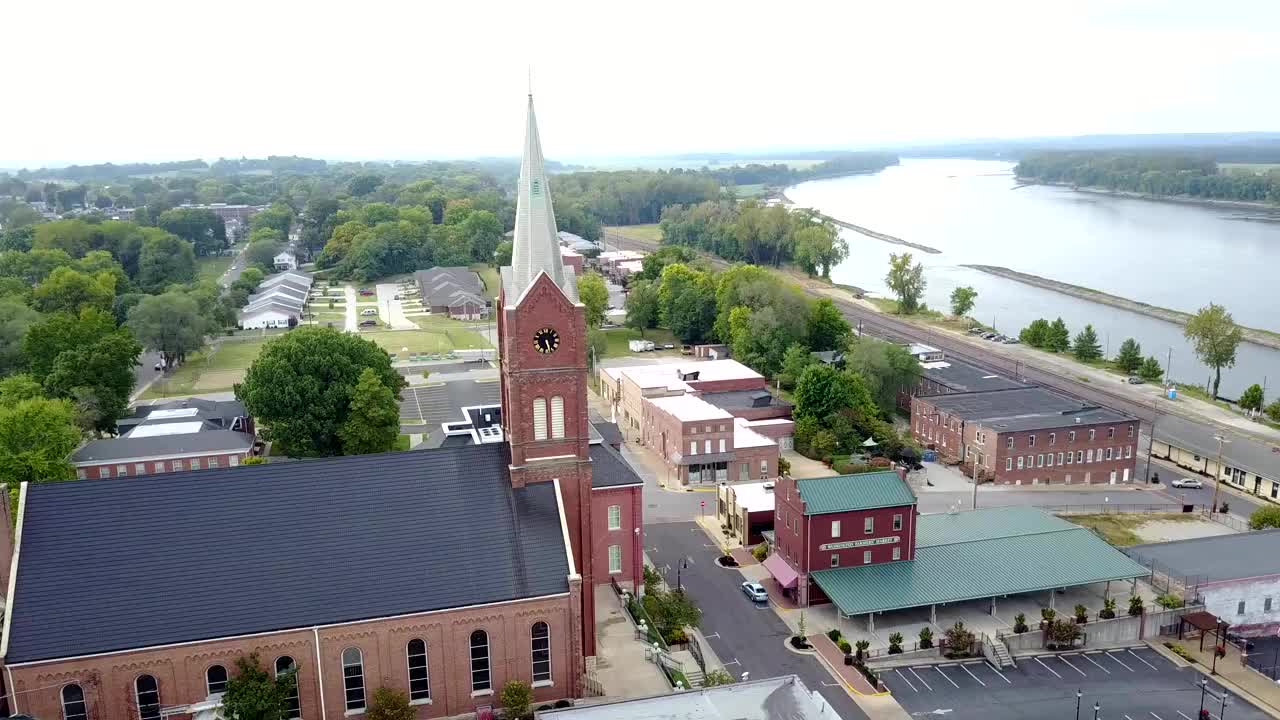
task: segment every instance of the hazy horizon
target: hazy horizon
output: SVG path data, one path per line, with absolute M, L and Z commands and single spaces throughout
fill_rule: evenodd
M 6 43 L 24 78 L 13 86 L 0 145 L 0 168 L 296 155 L 334 160 L 412 161 L 515 156 L 519 149 L 529 66 L 546 156 L 567 162 L 724 153 L 758 155 L 989 138 L 1009 139 L 1089 135 L 1268 131 L 1280 118 L 1280 96 L 1266 90 L 1280 69 L 1280 3 L 1246 0 L 1219 3 L 1085 0 L 1063 10 L 1007 0 L 972 6 L 853 7 L 816 5 L 653 3 L 640 10 L 577 2 L 537 5 L 400 6 L 375 0 L 343 14 L 307 4 L 226 2 L 198 10 L 150 1 L 110 6 L 73 0 L 55 17 L 29 4 L 6 9 L 10 27 L 23 29 Z

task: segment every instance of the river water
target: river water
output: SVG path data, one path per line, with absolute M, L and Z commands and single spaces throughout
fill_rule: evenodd
M 850 258 L 832 271 L 833 280 L 889 296 L 884 280 L 890 253 L 908 251 L 925 265 L 927 305 L 946 311 L 953 288 L 970 284 L 979 292 L 972 316 L 1011 335 L 1037 318 L 1062 317 L 1074 333 L 1091 322 L 1110 356 L 1127 336 L 1139 340 L 1145 355 L 1156 355 L 1163 365 L 1172 353 L 1171 376 L 1179 382 L 1203 385 L 1212 373 L 1196 360 L 1178 325 L 965 268 L 960 264 L 996 265 L 1190 313 L 1211 301 L 1224 305 L 1242 325 L 1280 332 L 1280 294 L 1267 279 L 1280 265 L 1280 223 L 1259 221 L 1260 212 L 1141 200 L 1072 191 L 1066 188 L 1016 185 L 1009 162 L 956 159 L 903 159 L 902 164 L 874 174 L 808 182 L 786 189 L 787 196 L 801 207 L 811 207 L 833 217 L 943 251 L 936 255 L 877 240 L 849 230 L 841 230 L 850 246 Z M 1234 398 L 1248 385 L 1268 379 L 1268 401 L 1280 394 L 1270 390 L 1280 384 L 1280 351 L 1242 342 L 1234 368 L 1224 370 L 1221 395 Z

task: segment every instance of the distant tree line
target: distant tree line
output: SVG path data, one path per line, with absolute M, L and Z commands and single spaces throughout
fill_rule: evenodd
M 1195 198 L 1280 203 L 1280 169 L 1264 173 L 1245 171 L 1223 172 L 1210 156 L 1158 152 L 1136 153 L 1082 152 L 1053 152 L 1029 155 L 1016 164 L 1015 173 L 1020 179 L 1050 183 L 1063 183 L 1084 187 L 1097 187 L 1112 190 L 1168 196 L 1183 196 Z
M 798 264 L 811 275 L 829 276 L 830 270 L 848 257 L 848 245 L 833 225 L 808 210 L 791 211 L 780 205 L 764 206 L 752 200 L 740 203 L 718 199 L 689 206 L 677 205 L 664 209 L 660 225 L 664 243 L 699 249 L 729 260 L 740 260 L 755 264 L 778 266 L 790 262 Z

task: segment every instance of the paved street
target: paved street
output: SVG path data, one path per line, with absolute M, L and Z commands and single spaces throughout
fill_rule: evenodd
M 913 716 L 954 714 L 958 718 L 980 717 L 986 720 L 1012 720 L 1074 717 L 1078 690 L 1082 693 L 1079 718 L 1091 718 L 1095 701 L 1100 707 L 1097 716 L 1100 720 L 1191 720 L 1199 715 L 1201 697 L 1198 682 L 1203 676 L 1192 668 L 1179 668 L 1149 647 L 1138 648 L 1017 658 L 1017 667 L 998 671 L 982 660 L 898 668 L 882 672 L 881 677 L 900 704 Z M 1240 698 L 1230 698 L 1225 714 L 1233 720 L 1263 720 L 1269 716 Z M 1222 720 L 1221 687 L 1211 683 L 1204 703 L 1212 720 Z
M 671 566 L 664 574 L 673 587 L 677 580 L 675 567 L 681 558 L 691 560 L 690 568 L 681 575 L 684 589 L 704 612 L 700 629 L 729 672 L 739 677 L 744 672 L 757 679 L 792 674 L 799 676 L 811 690 L 818 690 L 844 720 L 857 720 L 868 717 L 832 678 L 815 657 L 791 652 L 783 646 L 790 634 L 786 626 L 768 606 L 758 606 L 747 600 L 738 587 L 743 578 L 737 570 L 716 567 L 714 560 L 718 554 L 705 535 L 693 522 L 647 525 L 645 543 L 649 557 L 658 567 Z

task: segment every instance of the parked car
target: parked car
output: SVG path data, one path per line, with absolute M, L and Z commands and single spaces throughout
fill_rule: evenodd
M 1001 343 L 1005 342 L 1008 338 L 1002 334 L 998 334 L 992 338 L 993 341 Z
M 1144 379 L 1138 376 L 1129 376 L 1127 379 L 1127 383 L 1133 385 L 1137 385 L 1144 384 Z
M 1193 488 L 1198 489 L 1203 487 L 1203 484 L 1201 480 L 1193 478 L 1181 478 L 1174 481 L 1170 484 L 1174 487 L 1183 488 Z
M 981 335 L 981 339 L 990 340 L 996 337 L 997 333 L 991 332 L 986 332 Z
M 741 584 L 744 593 L 752 602 L 768 602 L 768 594 L 764 587 L 759 583 L 747 581 Z
M 1002 342 L 1005 344 L 1020 344 L 1020 339 L 1013 337 L 1006 337 Z
M 360 314 L 363 316 L 376 316 L 378 312 L 376 308 L 368 308 L 360 310 Z
M 359 327 L 375 327 L 379 324 L 377 320 L 370 319 L 368 320 L 364 320 L 359 323 Z
M 667 350 L 671 350 L 675 348 L 674 344 L 673 344 L 667 343 L 669 344 L 664 344 L 662 347 Z
M 371 296 L 375 295 L 375 291 L 367 289 L 363 289 L 359 291 L 359 296 Z
M 693 349 L 692 345 L 685 344 L 681 346 L 681 355 L 693 355 Z
M 980 335 L 985 332 L 983 328 L 979 327 L 969 328 L 969 334 Z

